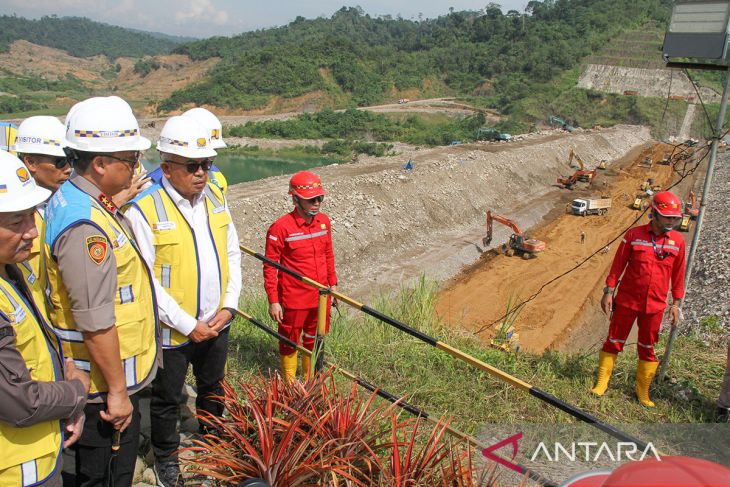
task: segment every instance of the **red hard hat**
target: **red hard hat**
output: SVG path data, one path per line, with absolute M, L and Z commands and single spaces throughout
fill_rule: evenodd
M 662 216 L 667 217 L 682 217 L 681 203 L 678 197 L 669 191 L 663 191 L 655 194 L 652 200 L 652 206 L 655 211 Z
M 311 199 L 320 196 L 324 196 L 325 194 L 320 178 L 312 172 L 306 171 L 299 171 L 290 178 L 289 193 L 303 199 Z
M 643 461 L 629 462 L 619 467 L 603 482 L 602 487 L 661 487 L 672 486 L 681 487 L 730 486 L 730 469 L 716 463 L 696 458 L 680 456 L 662 457 L 661 461 L 652 458 Z

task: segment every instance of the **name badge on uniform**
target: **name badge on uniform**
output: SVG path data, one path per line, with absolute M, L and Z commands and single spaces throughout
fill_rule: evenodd
M 115 242 L 114 248 L 119 248 L 123 246 L 128 242 L 128 238 L 123 234 L 119 234 Z
M 120 304 L 125 304 L 134 301 L 134 297 L 131 284 L 123 287 L 119 288 Z
M 25 320 L 26 316 L 26 314 L 25 309 L 19 306 L 14 310 L 14 311 L 12 316 L 8 317 L 12 320 L 11 321 L 13 324 L 17 324 Z
M 177 224 L 173 221 L 158 221 L 153 224 L 153 230 L 168 230 L 175 229 Z
M 217 206 L 219 207 L 215 207 L 211 212 L 215 214 L 223 212 L 225 209 L 225 207 L 223 206 Z

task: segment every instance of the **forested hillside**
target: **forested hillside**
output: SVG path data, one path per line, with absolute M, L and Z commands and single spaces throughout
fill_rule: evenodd
M 265 105 L 272 97 L 291 98 L 314 92 L 324 93 L 337 105 L 366 105 L 397 98 L 399 93 L 414 92 L 421 96 L 485 94 L 488 105 L 509 114 L 513 103 L 527 96 L 534 85 L 547 82 L 578 64 L 582 58 L 596 51 L 610 38 L 650 20 L 666 21 L 669 0 L 548 0 L 544 2 L 530 1 L 525 12 L 510 11 L 503 14 L 498 4 L 491 3 L 482 11 L 452 11 L 436 19 L 417 21 L 365 15 L 359 8 L 343 7 L 330 18 L 306 19 L 299 17 L 287 26 L 247 33 L 231 38 L 217 37 L 180 46 L 177 51 L 202 60 L 216 55 L 223 59 L 205 80 L 176 92 L 158 107 L 163 110 L 176 109 L 187 103 L 208 104 L 224 107 L 250 109 Z
M 134 57 L 167 53 L 179 43 L 174 41 L 172 37 L 165 38 L 93 21 L 87 18 L 46 16 L 36 20 L 13 16 L 0 16 L 0 51 L 6 51 L 11 42 L 22 39 L 40 45 L 60 49 L 78 57 L 87 57 L 102 54 L 112 59 L 123 56 Z

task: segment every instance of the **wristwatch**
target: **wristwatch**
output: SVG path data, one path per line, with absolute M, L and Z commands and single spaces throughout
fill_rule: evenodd
M 603 294 L 605 295 L 614 293 L 613 292 L 613 288 L 609 287 L 605 287 L 603 290 Z

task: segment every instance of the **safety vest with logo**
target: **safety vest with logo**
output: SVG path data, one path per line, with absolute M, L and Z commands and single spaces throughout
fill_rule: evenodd
M 47 299 L 48 285 L 45 267 L 45 263 L 42 257 L 41 246 L 46 245 L 44 241 L 45 225 L 45 221 L 39 210 L 34 212 L 35 223 L 39 236 L 33 240 L 29 258 L 17 265 L 20 269 L 28 287 L 31 291 L 36 305 L 39 309 L 42 316 L 48 316 L 47 309 Z M 47 250 L 44 255 L 47 256 L 51 254 Z
M 16 427 L 0 422 L 0 486 L 31 486 L 42 482 L 52 476 L 58 467 L 61 454 L 62 436 L 60 420 L 49 420 L 25 427 Z M 22 357 L 33 380 L 47 382 L 51 382 L 62 379 L 60 371 L 56 369 L 61 359 L 55 364 L 53 354 L 58 354 L 51 344 L 35 311 L 12 285 L 4 279 L 0 278 L 0 313 L 3 319 L 10 323 L 16 335 L 16 348 Z
M 200 315 L 200 259 L 195 235 L 187 221 L 163 186 L 156 184 L 135 198 L 131 204 L 138 208 L 149 224 L 152 231 L 155 250 L 154 274 L 160 284 L 165 290 L 187 314 L 197 319 Z M 227 233 L 231 218 L 225 207 L 225 201 L 220 188 L 208 183 L 203 191 L 207 216 L 209 234 L 214 244 L 220 279 L 220 297 L 219 309 L 222 304 L 228 282 Z M 163 324 L 162 331 L 162 348 L 174 348 L 189 343 L 189 338 L 170 327 Z
M 120 351 L 128 392 L 136 391 L 145 382 L 154 367 L 157 351 L 157 307 L 152 285 L 152 278 L 135 244 L 125 230 L 101 204 L 70 182 L 66 182 L 50 199 L 46 212 L 46 242 L 52 250 L 56 241 L 64 232 L 81 223 L 91 224 L 99 230 L 111 245 L 116 260 L 117 280 L 117 290 L 114 303 L 115 323 L 119 338 Z M 77 367 L 90 373 L 91 385 L 89 397 L 94 398 L 107 391 L 108 387 L 100 370 L 92 364 L 82 333 L 78 331 L 72 313 L 70 299 L 55 258 L 45 258 L 50 292 L 49 301 L 49 315 L 56 333 L 61 339 L 64 355 L 73 359 Z

